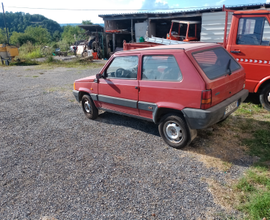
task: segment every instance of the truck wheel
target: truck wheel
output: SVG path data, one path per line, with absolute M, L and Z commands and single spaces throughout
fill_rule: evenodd
M 190 133 L 187 125 L 183 118 L 179 116 L 171 114 L 166 114 L 168 115 L 163 116 L 160 123 L 158 127 L 160 135 L 166 143 L 170 146 L 178 149 L 186 147 L 190 141 Z
M 260 102 L 263 107 L 267 110 L 270 111 L 270 84 L 269 84 L 265 86 L 262 90 L 259 96 Z
M 92 119 L 96 119 L 98 116 L 98 110 L 89 95 L 84 95 L 82 98 L 82 107 L 85 114 L 87 118 Z

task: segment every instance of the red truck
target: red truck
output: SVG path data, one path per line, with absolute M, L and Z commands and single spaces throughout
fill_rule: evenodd
M 270 34 L 270 10 L 231 11 L 225 9 L 226 13 L 224 19 L 226 25 L 221 27 L 224 34 L 223 41 L 220 42 L 216 40 L 211 41 L 211 38 L 207 39 L 203 34 L 204 21 L 202 18 L 202 24 L 201 37 L 200 41 L 205 42 L 213 42 L 222 44 L 227 51 L 244 67 L 246 74 L 246 88 L 251 93 L 255 93 L 259 94 L 260 104 L 270 112 Z M 145 41 L 142 46 L 138 43 L 129 43 L 131 44 L 124 43 L 124 50 L 140 48 L 148 45 Z M 150 46 L 156 46 L 161 44 L 152 42 Z M 228 19 L 231 19 L 231 26 L 228 25 Z M 210 22 L 215 23 L 214 18 Z

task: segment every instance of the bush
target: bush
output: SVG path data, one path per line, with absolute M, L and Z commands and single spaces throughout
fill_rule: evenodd
M 36 46 L 32 44 L 32 43 L 28 41 L 28 42 L 23 45 L 19 48 L 19 58 L 22 59 L 33 59 L 42 57 L 41 51 L 39 46 Z

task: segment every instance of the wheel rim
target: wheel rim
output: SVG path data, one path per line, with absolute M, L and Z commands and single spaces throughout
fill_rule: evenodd
M 182 141 L 183 137 L 183 133 L 182 129 L 178 123 L 174 122 L 167 122 L 164 127 L 164 133 L 167 139 L 171 142 L 176 143 L 180 143 Z
M 89 101 L 88 100 L 84 102 L 84 108 L 87 113 L 90 113 L 91 111 L 91 106 Z
M 266 97 L 268 102 L 270 103 L 270 90 L 267 97 Z

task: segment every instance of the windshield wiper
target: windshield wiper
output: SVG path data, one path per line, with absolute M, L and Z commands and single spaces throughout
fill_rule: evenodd
M 230 68 L 231 60 L 230 58 L 226 67 L 226 74 L 231 75 L 232 73 Z

